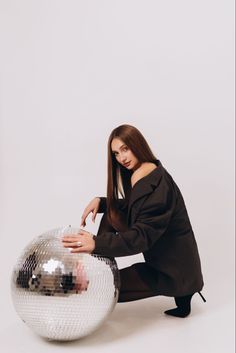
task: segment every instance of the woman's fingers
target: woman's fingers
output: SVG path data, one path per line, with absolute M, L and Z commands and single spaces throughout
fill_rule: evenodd
M 62 242 L 66 244 L 69 243 L 75 245 L 77 244 L 78 247 L 77 241 L 78 242 L 86 241 L 86 239 L 89 235 L 89 239 L 91 237 L 89 232 L 85 231 L 81 229 L 80 229 L 78 233 L 76 234 L 64 234 L 62 237 Z
M 86 226 L 86 222 L 82 220 L 80 226 L 81 228 L 81 226 L 85 227 Z
M 81 218 L 81 225 L 79 226 L 84 226 L 82 227 L 86 226 L 86 220 L 88 213 L 84 212 Z
M 83 214 L 81 218 L 81 222 L 80 226 L 85 226 L 85 218 Z
M 62 239 L 64 243 L 65 242 L 75 242 L 80 240 L 82 235 L 80 234 L 78 234 L 73 236 L 69 235 L 63 235 Z
M 79 225 L 85 227 L 86 225 L 86 221 L 85 221 L 87 217 L 90 212 L 92 212 L 92 216 L 92 221 L 95 222 L 95 218 L 97 213 L 96 208 L 93 212 L 90 210 L 90 211 L 85 213 L 85 211 L 83 214 L 81 218 L 81 225 Z
M 78 241 L 80 240 L 73 238 L 63 238 L 62 242 L 64 247 L 70 247 L 74 246 L 72 247 L 77 247 L 78 245 Z
M 92 221 L 95 222 L 96 214 L 97 214 L 96 210 L 94 210 L 92 216 Z
M 94 250 L 95 246 L 95 241 L 94 241 L 92 233 L 82 230 L 80 230 L 78 234 L 74 235 L 63 235 L 62 242 L 64 247 L 68 248 L 72 248 L 71 253 L 78 253 L 83 252 L 90 253 Z
M 95 222 L 96 215 L 99 208 L 99 206 L 101 199 L 99 197 L 95 197 L 88 205 L 85 209 L 82 215 L 81 220 L 81 225 L 79 226 L 86 226 L 86 219 L 90 212 L 92 212 L 92 221 Z

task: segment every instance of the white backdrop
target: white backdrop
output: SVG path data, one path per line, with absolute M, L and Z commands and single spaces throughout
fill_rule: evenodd
M 10 299 L 9 278 L 13 266 L 22 248 L 35 236 L 53 228 L 68 225 L 79 226 L 83 210 L 94 196 L 106 196 L 107 170 L 107 142 L 110 132 L 120 124 L 126 123 L 136 126 L 143 134 L 157 157 L 172 176 L 182 191 L 199 248 L 205 285 L 203 292 L 209 306 L 202 311 L 212 310 L 213 315 L 226 306 L 228 311 L 223 320 L 214 319 L 214 325 L 229 325 L 226 336 L 218 336 L 214 347 L 209 344 L 208 348 L 232 348 L 234 282 L 234 2 L 223 0 L 176 1 L 142 0 L 30 1 L 0 0 L 1 51 L 0 58 L 0 173 L 1 253 L 1 313 L 7 313 L 1 323 L 3 337 L 13 327 L 17 328 L 19 324 Z M 130 257 L 116 258 L 121 268 L 143 259 L 142 254 Z M 95 234 L 102 214 L 98 214 L 94 225 L 89 215 L 85 229 Z M 213 339 L 221 330 L 221 326 L 217 326 L 211 333 Z

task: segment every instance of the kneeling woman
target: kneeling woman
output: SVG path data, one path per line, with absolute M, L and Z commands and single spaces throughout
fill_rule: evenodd
M 116 128 L 111 132 L 108 142 L 108 174 L 107 197 L 95 197 L 84 210 L 82 217 L 81 226 L 85 227 L 88 214 L 92 212 L 94 221 L 97 213 L 104 213 L 96 236 L 82 229 L 77 236 L 63 236 L 63 246 L 73 248 L 72 252 L 86 252 L 111 257 L 127 256 L 142 253 L 146 262 L 140 262 L 119 270 L 121 283 L 118 302 L 126 302 L 159 295 L 175 297 L 176 308 L 165 311 L 166 314 L 179 317 L 186 317 L 191 311 L 190 301 L 193 295 L 198 292 L 205 302 L 204 298 L 200 292 L 204 285 L 198 249 L 193 230 L 188 215 L 183 197 L 180 190 L 172 177 L 152 152 L 147 142 L 139 130 L 133 126 L 125 124 Z M 122 199 L 118 198 L 120 192 Z

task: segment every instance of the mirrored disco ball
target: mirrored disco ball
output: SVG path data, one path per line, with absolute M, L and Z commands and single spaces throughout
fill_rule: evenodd
M 11 291 L 13 303 L 17 313 L 24 322 L 39 335 L 51 340 L 59 340 L 64 341 L 78 339 L 91 333 L 99 327 L 108 317 L 113 310 L 117 302 L 120 288 L 120 280 L 118 267 L 114 258 L 102 257 L 96 254 L 76 253 L 71 253 L 71 248 L 64 248 L 61 238 L 63 234 L 78 234 L 79 228 L 68 227 L 54 229 L 33 239 L 23 251 L 13 270 L 11 278 Z

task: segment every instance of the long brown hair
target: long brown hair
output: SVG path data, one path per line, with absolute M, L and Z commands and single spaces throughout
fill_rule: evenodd
M 123 124 L 112 130 L 108 140 L 108 162 L 107 199 L 107 217 L 110 224 L 117 230 L 121 231 L 127 229 L 126 218 L 126 212 L 121 212 L 118 207 L 118 203 L 119 193 L 125 201 L 124 207 L 128 205 L 131 189 L 131 178 L 132 172 L 117 162 L 116 158 L 111 149 L 111 143 L 114 138 L 118 138 L 124 142 L 136 157 L 140 163 L 147 162 L 153 162 L 157 159 L 151 150 L 145 138 L 137 128 L 131 125 Z

